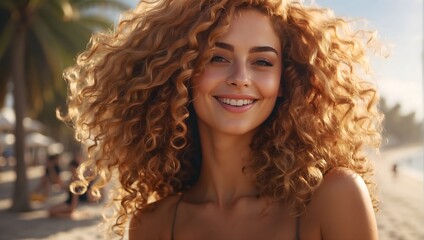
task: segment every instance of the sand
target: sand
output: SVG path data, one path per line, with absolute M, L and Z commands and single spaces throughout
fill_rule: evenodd
M 377 221 L 379 229 L 380 239 L 401 240 L 424 240 L 424 186 L 422 178 L 417 178 L 409 173 L 407 169 L 400 168 L 398 176 L 394 176 L 392 170 L 392 164 L 395 162 L 405 158 L 405 157 L 423 150 L 421 146 L 411 146 L 402 148 L 383 151 L 379 159 L 376 160 L 376 179 L 381 203 L 380 210 L 377 214 Z

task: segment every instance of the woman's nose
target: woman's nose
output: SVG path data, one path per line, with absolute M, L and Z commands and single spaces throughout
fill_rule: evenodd
M 231 70 L 232 70 L 230 75 L 227 79 L 227 84 L 230 85 L 237 87 L 247 87 L 251 85 L 250 75 L 249 77 L 247 66 L 244 65 L 246 64 L 239 63 L 238 64 L 234 64 Z

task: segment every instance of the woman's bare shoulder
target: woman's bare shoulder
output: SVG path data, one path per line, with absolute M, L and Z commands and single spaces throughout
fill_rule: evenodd
M 178 201 L 179 197 L 178 195 L 173 195 L 160 200 L 156 202 L 152 203 L 136 213 L 131 219 L 130 224 L 128 231 L 129 240 L 159 239 L 170 239 L 170 234 L 172 222 L 173 214 L 175 207 L 176 202 Z
M 377 239 L 377 229 L 375 219 L 374 210 L 367 186 L 361 176 L 352 170 L 345 168 L 334 168 L 325 175 L 322 183 L 316 192 L 311 204 L 311 209 L 320 221 L 321 233 L 324 239 Z
M 347 190 L 366 190 L 366 186 L 361 176 L 357 173 L 352 170 L 347 168 L 338 167 L 330 170 L 325 174 L 323 182 L 321 188 L 320 186 L 321 191 L 331 191 L 344 189 Z

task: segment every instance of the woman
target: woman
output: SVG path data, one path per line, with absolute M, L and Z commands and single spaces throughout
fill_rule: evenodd
M 378 97 L 374 86 L 367 81 L 366 43 L 371 40 L 367 32 L 353 32 L 344 20 L 334 17 L 330 11 L 316 7 L 306 7 L 297 1 L 197 0 L 175 1 L 165 0 L 152 3 L 144 2 L 125 16 L 113 34 L 98 34 L 93 37 L 90 48 L 79 56 L 76 66 L 70 68 L 65 76 L 70 86 L 67 120 L 74 124 L 77 138 L 88 146 L 90 157 L 80 170 L 91 169 L 93 174 L 82 178 L 84 184 L 98 175 L 101 181 L 94 184 L 94 190 L 109 182 L 113 170 L 117 168 L 121 185 L 115 198 L 121 204 L 113 230 L 122 236 L 129 221 L 129 239 L 378 239 L 373 208 L 377 207 L 372 187 L 372 166 L 363 151 L 379 146 L 381 116 L 377 108 Z
M 50 217 L 57 217 L 72 218 L 79 203 L 80 202 L 93 202 L 100 199 L 96 199 L 90 195 L 90 192 L 86 192 L 86 190 L 80 189 L 77 191 L 71 192 L 71 187 L 74 183 L 77 178 L 77 169 L 83 160 L 82 154 L 79 150 L 75 151 L 72 159 L 69 164 L 69 168 L 68 170 L 71 174 L 71 178 L 67 187 L 66 186 L 67 192 L 67 198 L 64 203 L 59 203 L 50 207 L 48 211 Z M 79 185 L 74 186 L 78 187 Z M 90 186 L 87 187 L 90 188 Z
M 44 202 L 49 196 L 50 190 L 52 186 L 57 185 L 61 188 L 66 187 L 62 180 L 60 175 L 61 171 L 59 162 L 60 158 L 60 154 L 53 154 L 49 155 L 45 164 L 45 173 L 42 177 L 39 183 L 31 195 L 31 200 Z
M 80 196 L 74 194 L 68 190 L 67 194 L 67 198 L 65 202 L 54 205 L 48 209 L 49 216 L 52 217 L 60 217 L 71 218 L 71 217 L 75 210 L 78 204 Z M 76 170 L 79 164 L 76 160 L 73 159 L 69 164 L 69 170 L 72 174 L 71 181 L 69 185 L 71 184 L 72 180 L 76 178 Z

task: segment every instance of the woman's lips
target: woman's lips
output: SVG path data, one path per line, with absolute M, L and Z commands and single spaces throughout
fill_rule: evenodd
M 247 98 L 238 98 L 220 97 L 215 97 L 215 98 L 222 107 L 226 110 L 233 113 L 242 113 L 247 111 L 253 106 L 256 101 L 255 99 Z

